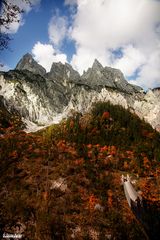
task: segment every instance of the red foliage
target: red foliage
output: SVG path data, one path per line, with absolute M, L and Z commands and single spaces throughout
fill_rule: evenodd
M 90 149 L 92 148 L 92 144 L 88 144 L 87 146 L 89 150 Z
M 82 158 L 75 160 L 75 165 L 82 165 L 84 163 L 84 159 Z
M 109 119 L 110 117 L 110 113 L 107 111 L 105 111 L 102 116 L 102 120 Z
M 97 133 L 97 128 L 94 127 L 91 132 L 92 136 L 93 135 Z
M 95 194 L 93 194 L 89 196 L 89 208 L 90 210 L 94 210 L 95 205 L 98 203 L 98 199 L 93 195 Z
M 9 154 L 9 157 L 15 158 L 14 159 L 18 157 L 17 151 L 15 150 Z
M 87 153 L 89 159 L 90 158 L 92 157 L 92 150 L 88 151 L 88 155 Z
M 100 152 L 106 152 L 108 150 L 108 146 L 104 146 L 100 148 Z

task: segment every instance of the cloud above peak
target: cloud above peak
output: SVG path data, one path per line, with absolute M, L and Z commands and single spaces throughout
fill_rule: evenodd
M 133 75 L 135 71 L 139 68 L 143 67 L 143 63 L 144 65 L 146 61 L 146 59 L 143 53 L 137 48 L 132 45 L 126 45 L 122 50 L 122 57 L 120 58 L 116 58 L 116 55 L 115 57 L 112 65 L 116 68 L 121 69 L 122 72 L 126 74 L 125 75 L 129 77 L 129 76 Z
M 57 47 L 61 46 L 62 43 L 65 38 L 66 38 L 68 30 L 68 22 L 67 17 L 63 16 L 60 16 L 59 12 L 57 9 L 55 14 L 51 19 L 49 23 L 48 31 L 49 35 L 49 38 L 51 42 L 52 43 Z
M 152 0 L 95 0 L 77 0 L 77 9 L 72 26 L 71 37 L 75 43 L 76 47 L 76 52 L 72 58 L 72 65 L 82 73 L 83 69 L 89 68 L 96 57 L 102 64 L 120 68 L 127 77 L 131 77 L 138 69 L 139 75 L 137 78 L 137 85 L 139 83 L 145 87 L 149 86 L 157 81 L 157 75 L 159 72 L 159 68 L 157 64 L 153 65 L 153 61 L 160 62 L 159 54 L 155 56 L 155 51 L 159 52 L 160 40 L 160 1 Z M 149 62 L 152 63 L 153 73 L 155 74 L 150 73 L 150 82 L 146 81 L 146 74 L 150 71 Z M 120 57 L 114 53 L 118 50 L 116 49 L 122 49 L 122 53 Z M 155 59 L 150 61 L 150 58 Z
M 159 9 L 160 11 L 160 3 L 153 0 L 114 0 L 110 1 L 102 0 L 79 0 L 78 3 L 79 5 L 77 15 L 75 21 L 72 36 L 82 44 L 88 44 L 88 38 L 95 37 L 95 33 L 99 34 L 93 41 L 93 45 L 97 46 L 98 40 L 101 39 L 102 44 L 107 47 L 115 48 L 119 46 L 119 44 L 123 45 L 128 43 L 128 41 L 135 41 L 139 40 L 151 34 L 154 29 L 155 24 L 160 20 Z M 85 38 L 78 37 L 83 33 Z M 92 26 L 89 32 L 88 28 Z
M 49 72 L 51 68 L 53 62 L 60 62 L 64 63 L 67 62 L 67 56 L 65 54 L 58 52 L 53 47 L 51 44 L 43 44 L 39 42 L 37 42 L 34 46 L 32 50 L 32 54 L 33 54 L 35 60 L 46 69 L 47 72 Z

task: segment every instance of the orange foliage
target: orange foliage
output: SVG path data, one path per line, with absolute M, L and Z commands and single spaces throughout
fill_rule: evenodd
M 85 203 L 87 201 L 88 203 L 88 197 L 86 189 L 85 189 L 81 187 L 80 186 L 79 190 L 81 197 L 81 198 Z
M 113 204 L 113 193 L 111 189 L 110 189 L 107 191 L 108 199 L 107 203 L 109 208 L 112 208 Z
M 94 210 L 95 205 L 98 203 L 98 199 L 93 195 L 95 194 L 93 194 L 89 196 L 89 200 L 88 205 L 89 203 L 89 208 L 90 210 Z
M 95 147 L 99 148 L 100 146 L 100 144 L 96 144 Z
M 48 191 L 44 191 L 46 192 L 42 192 L 42 196 L 45 201 L 47 201 L 49 197 L 49 195 Z
M 128 168 L 128 164 L 126 160 L 124 163 L 124 169 L 127 170 Z
M 108 146 L 108 150 L 110 154 L 114 156 L 115 154 L 116 156 L 116 147 L 114 146 Z
M 84 159 L 82 158 L 75 160 L 75 165 L 82 165 L 84 163 Z
M 9 157 L 16 158 L 18 157 L 17 151 L 15 150 L 9 154 Z
M 92 144 L 88 144 L 87 147 L 89 149 L 93 148 L 92 147 Z
M 72 129 L 74 126 L 74 121 L 72 120 L 71 119 L 69 127 Z
M 146 156 L 143 158 L 143 163 L 145 168 L 148 169 L 150 168 L 150 162 Z
M 60 140 L 57 144 L 57 146 L 60 151 L 64 151 L 66 149 L 66 145 L 64 140 Z
M 39 148 L 35 148 L 37 149 L 34 149 L 34 153 L 39 154 L 41 153 L 41 150 Z
M 141 182 L 141 189 L 143 190 L 142 195 L 144 198 L 151 202 L 155 202 L 159 203 L 159 199 L 160 197 L 159 189 L 158 185 L 156 181 L 153 181 L 153 179 L 143 179 Z
M 68 146 L 67 149 L 67 151 L 73 155 L 73 156 L 77 156 L 77 152 L 74 147 L 70 146 Z

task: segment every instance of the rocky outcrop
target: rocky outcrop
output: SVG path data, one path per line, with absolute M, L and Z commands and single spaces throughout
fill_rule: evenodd
M 51 87 L 45 78 L 39 75 L 36 75 L 28 71 L 19 71 L 10 71 L 6 73 L 1 74 L 0 79 L 0 93 L 5 99 L 7 103 L 11 109 L 13 105 L 17 109 L 23 118 L 39 124 L 46 124 L 52 122 L 57 115 L 62 112 L 67 104 L 67 98 L 64 93 L 60 91 L 56 84 L 55 85 L 53 81 Z
M 80 76 L 78 72 L 73 69 L 71 65 L 67 63 L 63 64 L 60 62 L 58 63 L 53 63 L 50 72 L 45 76 L 49 79 L 55 81 L 64 85 L 65 86 L 67 86 L 67 82 L 78 82 L 80 80 Z
M 134 104 L 133 105 L 133 109 L 134 109 L 136 114 L 140 117 L 145 119 L 145 121 L 149 122 L 152 126 L 154 128 L 160 131 L 160 98 L 160 94 L 158 91 L 152 90 L 150 89 L 145 95 L 143 99 L 140 101 L 135 100 Z
M 46 72 L 46 70 L 34 60 L 31 54 L 27 53 L 27 55 L 26 53 L 18 63 L 16 67 L 17 70 L 27 70 L 35 74 L 38 74 L 44 76 Z
M 95 59 L 94 64 L 93 62 L 92 68 L 89 68 L 82 76 L 82 81 L 90 86 L 94 87 L 95 86 L 99 86 L 108 87 L 129 93 L 134 93 L 138 92 L 142 90 L 142 88 L 133 85 L 128 83 L 125 79 L 123 74 L 120 70 L 108 67 L 104 67 Z
M 19 62 L 15 70 L 0 74 L 0 95 L 2 95 L 10 108 L 14 107 L 21 115 L 25 119 L 40 125 L 46 125 L 51 123 L 60 121 L 62 118 L 67 116 L 71 110 L 83 112 L 83 113 L 89 111 L 93 103 L 99 101 L 109 101 L 113 104 L 119 104 L 137 114 L 151 124 L 155 128 L 159 129 L 160 121 L 160 107 L 159 103 L 160 99 L 160 93 L 159 89 L 150 90 L 145 94 L 142 88 L 129 84 L 125 79 L 121 71 L 119 70 L 108 67 L 103 67 L 96 59 L 94 62 L 92 68 L 90 68 L 80 77 L 79 73 L 74 70 L 70 64 L 54 63 L 53 62 L 50 73 L 46 73 L 41 66 L 34 61 L 31 55 L 27 54 Z

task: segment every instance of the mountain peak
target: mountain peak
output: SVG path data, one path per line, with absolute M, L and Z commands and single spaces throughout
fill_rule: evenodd
M 92 69 L 97 69 L 95 70 L 99 69 L 102 69 L 103 67 L 101 63 L 96 59 L 95 59 L 92 66 Z
M 52 79 L 57 80 L 58 82 L 62 81 L 62 82 L 66 80 L 66 79 L 70 81 L 74 81 L 77 82 L 80 78 L 80 76 L 78 72 L 74 70 L 70 64 L 66 63 L 64 64 L 60 62 L 53 62 L 52 65 L 50 72 L 47 75 L 49 79 Z
M 30 53 L 26 53 L 23 57 L 24 58 L 33 59 L 32 55 Z
M 17 69 L 22 67 L 22 65 L 21 67 L 22 63 L 27 62 L 25 63 L 29 62 L 27 63 L 32 63 L 33 60 L 34 62 L 34 60 L 31 54 L 30 53 L 26 53 L 20 60 L 17 65 L 16 68 Z M 21 70 L 20 68 L 19 70 Z
M 34 73 L 34 74 L 45 75 L 46 71 L 44 68 L 35 61 L 30 53 L 26 53 L 20 60 L 17 65 L 16 68 L 16 70 L 27 70 Z

